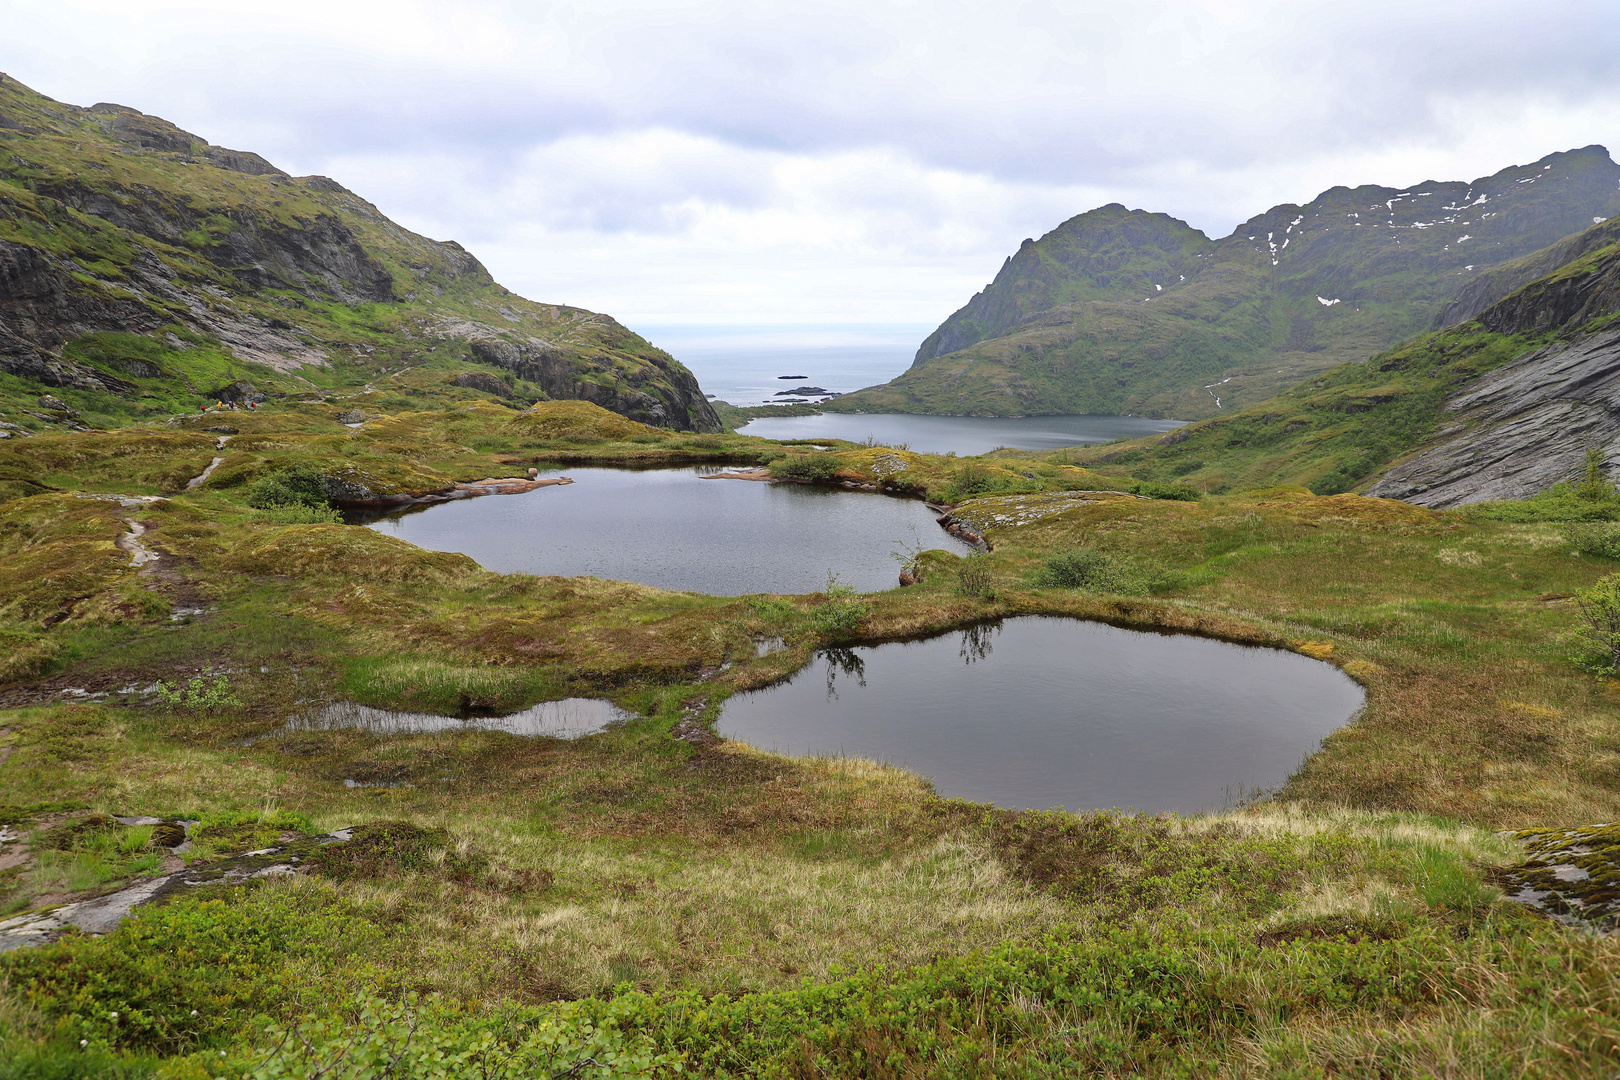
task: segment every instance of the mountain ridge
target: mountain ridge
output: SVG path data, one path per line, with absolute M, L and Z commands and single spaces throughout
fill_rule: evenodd
M 719 423 L 691 372 L 610 317 L 573 306 L 532 302 L 501 287 L 477 259 L 454 241 L 434 241 L 391 222 L 376 206 L 326 176 L 292 177 L 257 154 L 213 145 L 161 118 L 108 102 L 82 108 L 54 101 L 0 75 L 0 377 L 14 402 L 33 384 L 84 396 L 77 408 L 113 421 L 184 406 L 217 385 L 248 380 L 270 393 L 298 393 L 413 365 L 490 369 L 519 396 L 588 400 L 643 423 L 703 431 L 719 431 Z
M 1577 253 L 1549 273 L 1489 301 L 1474 319 L 1420 335 L 1364 361 L 1347 363 L 1297 383 L 1273 398 L 1148 439 L 1073 452 L 1074 460 L 1095 467 L 1127 469 L 1137 479 L 1184 482 L 1214 492 L 1298 483 L 1321 495 L 1352 490 L 1441 509 L 1480 501 L 1529 498 L 1583 470 L 1587 450 L 1599 447 L 1606 473 L 1620 475 L 1620 219 L 1613 218 L 1521 260 L 1524 266 L 1543 266 L 1565 253 Z
M 1270 396 L 1303 375 L 1369 356 L 1427 328 L 1468 282 L 1491 268 L 1546 247 L 1620 211 L 1620 170 L 1602 146 L 1592 145 L 1508 168 L 1471 182 L 1429 181 L 1401 189 L 1372 185 L 1331 187 L 1306 204 L 1281 203 L 1239 225 L 1229 236 L 1214 241 L 1179 220 L 1111 204 L 1070 219 L 1008 258 L 995 280 L 925 339 L 911 368 L 892 382 L 849 395 L 829 407 L 841 411 L 901 411 L 991 415 L 1104 411 L 1199 419 Z M 1126 226 L 1142 231 L 1148 219 L 1175 224 L 1159 241 L 1132 246 Z M 1140 293 L 1099 295 L 1119 261 L 1138 270 L 1124 276 Z

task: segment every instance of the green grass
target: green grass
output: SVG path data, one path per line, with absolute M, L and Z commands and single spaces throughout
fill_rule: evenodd
M 961 1075 L 1439 1073 L 1452 1066 L 1550 1076 L 1607 1076 L 1620 1021 L 1608 949 L 1503 902 L 1494 882 L 1523 855 L 1494 829 L 1553 828 L 1614 819 L 1612 689 L 1574 664 L 1572 595 L 1615 569 L 1557 521 L 1518 522 L 1286 487 L 1244 495 L 1132 498 L 1101 473 L 1009 450 L 971 460 L 839 443 L 828 480 L 934 495 L 979 486 L 955 511 L 991 541 L 977 592 L 925 554 L 922 584 L 867 596 L 708 598 L 613 582 L 490 574 L 464 559 L 333 523 L 285 524 L 246 505 L 256 477 L 331 454 L 398 483 L 512 474 L 530 460 L 762 462 L 808 457 L 801 448 L 739 438 L 650 432 L 584 406 L 515 410 L 424 395 L 354 432 L 333 429 L 332 405 L 284 405 L 243 417 L 225 456 L 236 478 L 139 509 L 52 492 L 0 502 L 6 640 L 29 659 L 10 686 L 50 672 L 114 692 L 110 703 L 0 711 L 11 827 L 42 834 L 109 813 L 193 818 L 193 863 L 265 848 L 287 836 L 369 824 L 377 840 L 325 871 L 159 906 L 120 932 L 0 960 L 0 1057 L 56 1068 L 86 1039 L 86 1068 L 191 1077 L 215 1068 L 308 1076 L 343 1045 L 390 1053 L 413 1022 L 416 1048 L 462 1056 L 452 1075 L 480 1076 L 496 1041 L 558 1071 L 598 1052 L 650 1076 L 678 1057 L 689 1075 Z M 1367 688 L 1366 713 L 1331 736 L 1275 797 L 1227 813 L 1188 818 L 1002 813 L 938 797 L 918 776 L 856 759 L 791 759 L 690 736 L 734 694 L 791 675 L 825 642 L 906 637 L 1019 614 L 1066 615 L 1286 648 L 1335 663 Z M 635 719 L 568 743 L 473 730 L 399 736 L 287 729 L 289 715 L 333 698 L 445 713 L 511 709 L 568 695 L 611 697 Z M 54 477 L 124 486 L 182 472 L 214 451 L 213 435 L 125 433 L 38 436 L 30 453 Z M 96 826 L 0 881 L 8 908 L 85 894 L 156 869 L 150 834 Z M 197 709 L 115 692 L 213 669 L 239 704 Z M 135 515 L 173 561 L 174 579 L 141 578 L 111 543 Z M 126 600 L 147 593 L 205 613 L 182 624 Z M 295 1053 L 273 1049 L 289 1024 L 310 1037 Z

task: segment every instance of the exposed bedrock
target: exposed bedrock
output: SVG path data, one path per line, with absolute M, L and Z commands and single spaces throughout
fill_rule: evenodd
M 532 339 L 515 342 L 493 334 L 463 327 L 460 331 L 477 360 L 505 369 L 537 385 L 553 398 L 585 400 L 647 425 L 705 432 L 720 432 L 721 424 L 692 373 L 661 353 L 645 357 L 645 364 L 612 375 L 610 384 L 600 376 L 590 379 L 577 354 Z
M 1444 408 L 1456 421 L 1432 447 L 1392 469 L 1366 492 L 1370 495 L 1401 499 L 1435 509 L 1483 501 L 1526 498 L 1580 472 L 1588 447 L 1603 449 L 1606 469 L 1612 474 L 1620 464 L 1620 331 L 1607 331 L 1569 343 L 1560 343 L 1532 352 L 1464 385 Z

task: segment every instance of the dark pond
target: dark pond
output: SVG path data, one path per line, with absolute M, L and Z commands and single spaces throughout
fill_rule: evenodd
M 1346 723 L 1364 704 L 1361 688 L 1333 666 L 1287 651 L 1243 646 L 1192 636 L 1159 634 L 1064 618 L 1019 617 L 933 638 L 826 652 L 787 682 L 728 700 L 717 726 L 721 734 L 757 747 L 797 755 L 844 755 L 885 761 L 931 778 L 942 795 L 1018 808 L 1107 809 L 1190 813 L 1219 808 L 1250 792 L 1280 786 L 1327 734 Z
M 884 444 L 906 444 L 911 451 L 933 453 L 982 454 L 1003 446 L 1031 451 L 1106 442 L 1119 438 L 1135 438 L 1171 430 L 1186 422 L 1113 415 L 1063 415 L 1004 418 L 937 416 L 901 414 L 826 414 L 811 416 L 756 419 L 738 429 L 739 433 L 774 439 L 804 439 L 835 438 L 859 442 L 871 438 Z
M 370 526 L 425 548 L 465 553 L 490 570 L 568 576 L 587 575 L 718 595 L 814 592 L 824 587 L 831 571 L 844 583 L 867 592 L 896 587 L 899 568 L 891 553 L 916 544 L 966 554 L 972 550 L 939 529 L 934 516 L 920 501 L 800 485 L 702 478 L 714 468 L 639 470 L 580 468 L 552 472 L 573 478 L 574 484 L 546 487 L 521 495 L 489 496 L 426 507 L 383 518 Z

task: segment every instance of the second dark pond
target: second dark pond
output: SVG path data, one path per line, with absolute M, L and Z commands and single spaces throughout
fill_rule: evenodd
M 940 794 L 1014 808 L 1121 809 L 1190 813 L 1221 808 L 1249 793 L 1281 785 L 1325 736 L 1351 719 L 1365 701 L 1360 687 L 1332 665 L 1282 650 L 1244 646 L 1193 636 L 1152 633 L 1066 618 L 1020 617 L 923 640 L 825 651 L 787 682 L 728 700 L 717 725 L 721 734 L 761 748 L 797 755 L 845 755 L 889 762 L 931 778 Z

